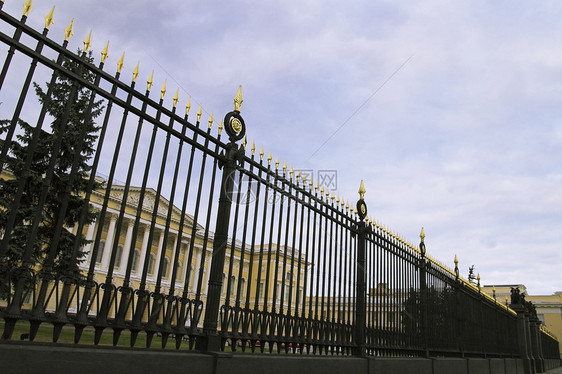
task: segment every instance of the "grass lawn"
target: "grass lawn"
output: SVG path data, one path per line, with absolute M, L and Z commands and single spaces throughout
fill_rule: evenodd
M 52 342 L 53 336 L 53 326 L 48 323 L 42 323 L 34 341 L 39 342 Z M 63 343 L 74 344 L 74 332 L 75 330 L 73 325 L 68 325 L 63 328 L 57 343 Z M 28 334 L 30 324 L 26 321 L 17 321 L 11 340 L 19 340 L 22 334 Z M 83 332 L 80 340 L 80 344 L 89 345 L 94 345 L 94 333 L 95 331 L 93 327 L 86 327 Z M 109 328 L 104 330 L 99 345 L 106 346 L 113 346 L 113 330 Z M 123 330 L 121 334 L 117 346 L 130 347 L 130 339 L 131 333 L 127 330 Z M 145 332 L 140 332 L 135 343 L 135 347 L 140 348 L 146 348 L 146 344 L 147 336 Z M 151 348 L 157 349 L 161 349 L 162 345 L 162 339 L 155 334 L 152 340 Z M 169 337 L 166 345 L 166 349 L 175 350 L 175 339 Z M 179 350 L 189 350 L 189 341 L 183 341 Z M 4 331 L 4 321 L 0 319 L 0 331 Z

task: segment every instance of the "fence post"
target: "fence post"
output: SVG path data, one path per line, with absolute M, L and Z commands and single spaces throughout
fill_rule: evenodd
M 359 217 L 359 221 L 356 227 L 357 231 L 356 284 L 355 316 L 354 321 L 354 342 L 355 344 L 353 352 L 354 356 L 366 357 L 366 339 L 365 335 L 366 321 L 366 286 L 365 271 L 366 261 L 365 244 L 368 227 L 364 221 L 367 214 L 367 207 L 364 200 L 365 188 L 362 180 L 359 191 L 360 198 L 357 202 L 357 210 Z
M 510 308 L 514 310 L 517 314 L 517 333 L 518 347 L 520 356 L 523 361 L 525 374 L 536 374 L 535 367 L 533 358 L 531 354 L 531 344 L 529 330 L 529 321 L 525 305 L 524 295 L 520 293 L 519 288 L 511 288 L 511 303 Z
M 545 371 L 544 363 L 543 354 L 541 347 L 540 336 L 540 321 L 537 316 L 535 307 L 530 301 L 526 304 L 529 315 L 529 325 L 531 338 L 531 342 L 532 352 L 535 362 L 535 366 L 537 373 L 541 373 Z
M 421 331 L 423 346 L 424 353 L 424 357 L 429 357 L 429 347 L 428 324 L 428 305 L 429 301 L 428 294 L 427 281 L 426 276 L 427 272 L 426 268 L 430 265 L 428 260 L 425 259 L 426 249 L 424 241 L 425 237 L 424 229 L 423 226 L 420 235 L 421 240 L 419 246 L 421 257 L 419 265 L 420 269 L 420 285 L 421 307 Z
M 235 108 L 233 112 L 229 112 L 225 117 L 224 122 L 225 129 L 231 141 L 226 145 L 226 151 L 223 155 L 222 164 L 223 171 L 220 190 L 215 232 L 208 285 L 208 292 L 202 336 L 198 337 L 196 344 L 196 349 L 202 351 L 213 351 L 217 352 L 221 350 L 221 338 L 217 331 L 222 286 L 225 256 L 228 240 L 228 233 L 233 191 L 237 162 L 241 161 L 245 151 L 235 143 L 245 136 L 245 125 L 240 113 L 240 106 L 242 102 L 241 86 L 234 100 Z

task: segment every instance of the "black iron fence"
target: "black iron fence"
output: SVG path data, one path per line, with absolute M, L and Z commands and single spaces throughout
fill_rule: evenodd
M 297 171 L 246 143 L 241 90 L 234 100 L 235 107 L 217 127 L 212 116 L 203 123 L 201 105 L 194 119 L 189 101 L 180 114 L 178 92 L 169 100 L 166 95 L 166 82 L 153 98 L 153 74 L 148 79 L 146 88 L 137 86 L 138 64 L 129 83 L 121 75 L 123 57 L 118 61 L 116 74 L 106 72 L 107 45 L 101 53 L 101 62 L 95 66 L 87 36 L 83 50 L 74 53 L 66 48 L 73 29 L 69 25 L 62 45 L 48 38 L 51 13 L 41 34 L 26 25 L 27 12 L 19 21 L 1 10 L 0 48 L 7 53 L 0 75 L 1 126 L 0 183 L 0 316 L 3 321 L 3 339 L 37 339 L 42 327 L 48 326 L 51 341 L 70 339 L 76 343 L 112 344 L 153 345 L 155 336 L 162 347 L 193 348 L 205 351 L 231 350 L 309 354 L 405 356 L 461 356 L 520 357 L 516 313 L 458 275 L 426 255 L 423 230 L 418 248 L 368 218 L 363 184 L 355 207 Z M 543 346 L 552 353 L 557 342 L 543 333 Z

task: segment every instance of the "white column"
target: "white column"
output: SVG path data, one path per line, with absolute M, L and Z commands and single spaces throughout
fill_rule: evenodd
M 172 254 L 169 263 L 170 265 L 170 269 L 167 280 L 170 280 L 176 264 L 174 262 L 177 249 L 178 236 L 176 234 L 172 249 Z M 176 274 L 176 284 L 179 284 L 178 280 L 179 274 Z M 178 260 L 179 262 L 179 258 L 178 256 Z
M 162 230 L 159 235 L 159 241 L 156 259 L 153 272 L 153 279 L 157 279 L 156 278 L 158 274 L 158 271 L 160 264 L 161 253 L 163 249 L 163 245 L 164 233 Z
M 180 284 L 185 285 L 185 279 L 188 267 L 188 266 L 192 265 L 187 262 L 188 260 L 188 252 L 187 254 L 188 245 L 182 245 L 180 250 L 184 253 L 183 258 L 183 263 L 182 274 L 178 276 L 180 277 L 178 279 Z
M 149 231 L 149 226 L 145 226 L 142 245 L 137 271 L 137 274 L 142 274 L 142 269 L 143 269 L 146 256 L 149 256 L 151 250 L 151 246 L 148 242 L 149 236 L 150 229 Z
M 120 273 L 124 273 L 126 270 L 127 263 L 130 252 L 132 245 L 132 234 L 134 226 L 130 220 L 128 224 L 126 236 L 122 254 L 121 259 L 119 266 Z
M 95 220 L 87 226 L 89 227 L 88 228 L 86 236 L 86 240 L 87 240 L 91 241 L 94 237 L 95 229 L 97 226 L 97 220 Z M 87 256 L 87 260 L 84 264 L 89 264 L 91 260 L 91 254 L 92 244 L 94 243 L 89 243 L 85 245 L 84 250 L 86 252 Z
M 112 248 L 114 232 L 116 223 L 116 218 L 115 216 L 111 216 L 111 220 L 109 226 L 107 235 L 105 243 L 104 250 L 101 263 L 101 268 L 105 270 L 107 270 L 110 254 Z

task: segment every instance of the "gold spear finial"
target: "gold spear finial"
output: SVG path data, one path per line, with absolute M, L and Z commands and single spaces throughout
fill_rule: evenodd
M 138 79 L 139 73 L 139 68 L 140 62 L 137 62 L 137 64 L 134 70 L 133 71 L 133 82 L 136 82 L 137 77 Z
M 164 79 L 164 84 L 163 84 L 161 89 L 160 90 L 160 100 L 164 100 L 164 95 L 166 95 L 166 83 L 167 79 Z
M 456 253 L 455 256 L 454 260 L 455 266 L 458 266 L 458 259 Z
M 260 160 L 263 161 L 264 154 L 263 145 L 261 146 L 260 155 Z
M 241 89 L 241 84 L 234 99 L 234 111 L 240 111 L 240 108 L 243 101 Z
M 424 242 L 425 237 L 424 228 L 422 227 L 420 235 L 421 241 L 423 244 Z
M 191 98 L 189 95 L 188 100 L 186 104 L 186 108 L 185 106 L 186 110 L 185 115 L 188 116 L 189 114 L 189 112 L 191 108 Z
M 29 12 L 33 10 L 33 4 L 32 0 L 27 0 L 23 5 L 24 11 L 23 15 L 26 16 L 30 13 Z
M 223 129 L 223 120 L 221 119 L 219 123 L 218 130 L 218 134 L 220 135 Z M 245 149 L 245 138 L 244 140 L 244 143 L 243 144 Z
M 68 41 L 69 39 L 73 34 L 73 26 L 74 18 L 73 18 L 70 23 L 68 27 L 65 30 L 65 41 Z
M 269 166 L 271 165 L 272 157 L 271 153 L 270 151 L 267 159 L 268 160 L 268 164 Z
M 150 90 L 153 84 L 153 76 L 154 70 L 152 70 L 151 74 L 148 79 L 147 82 L 147 91 L 151 91 Z
M 120 59 L 118 60 L 117 65 L 117 71 L 119 74 L 124 66 L 124 59 L 125 53 L 124 51 Z M 138 69 L 137 70 L 138 72 Z
M 361 180 L 361 182 L 360 187 L 358 192 L 360 196 L 360 200 L 363 200 L 364 199 L 364 195 L 366 191 L 364 185 L 363 180 Z
M 173 98 L 173 106 L 175 109 L 179 100 L 179 88 L 177 88 L 177 90 Z
M 49 29 L 50 27 L 54 22 L 54 14 L 55 6 L 53 6 L 53 7 L 50 12 L 49 12 L 45 18 L 45 29 Z
M 309 181 L 309 189 L 312 190 L 313 185 L 313 181 L 311 176 L 311 179 Z
M 201 103 L 198 109 L 197 116 L 197 122 L 201 122 L 200 121 L 202 114 L 202 105 Z
M 165 79 L 165 81 L 160 91 L 161 91 L 161 100 L 163 100 L 166 93 L 166 89 L 167 79 Z
M 252 144 L 251 150 L 251 154 L 254 155 L 255 153 L 255 148 L 256 150 L 255 145 L 255 141 L 253 141 Z
M 303 173 L 303 185 L 306 185 L 307 179 L 307 174 L 305 173 Z
M 349 200 L 346 204 L 346 211 L 349 211 Z
M 284 162 L 283 167 L 283 175 L 285 175 L 287 169 L 287 165 L 286 162 Z
M 322 186 L 320 190 L 320 197 L 321 195 L 321 198 L 324 193 L 324 186 Z
M 208 121 L 209 125 L 208 129 L 209 127 L 209 130 L 212 126 L 213 120 L 213 113 L 212 111 Z
M 243 141 L 242 146 L 243 144 L 244 149 L 246 149 L 247 143 L 247 138 L 245 134 Z M 222 129 L 222 119 L 220 125 L 221 131 Z
M 336 197 L 335 196 L 334 192 L 333 191 L 331 196 L 332 204 L 334 203 Z
M 289 171 L 289 173 L 292 180 L 292 178 L 294 172 L 292 164 Z
M 318 183 L 316 183 L 314 188 L 316 193 L 318 192 Z
M 279 164 L 279 158 L 277 155 L 275 163 L 276 170 L 278 170 Z
M 297 184 L 300 179 L 300 170 L 298 170 L 297 169 L 296 174 Z
M 87 52 L 87 51 L 91 45 L 91 38 L 92 30 L 90 30 L 90 31 L 86 38 L 83 42 L 84 46 L 84 48 L 83 52 Z
M 103 50 L 101 52 L 101 62 L 104 63 L 108 56 L 108 51 L 109 41 L 108 41 L 105 46 Z

